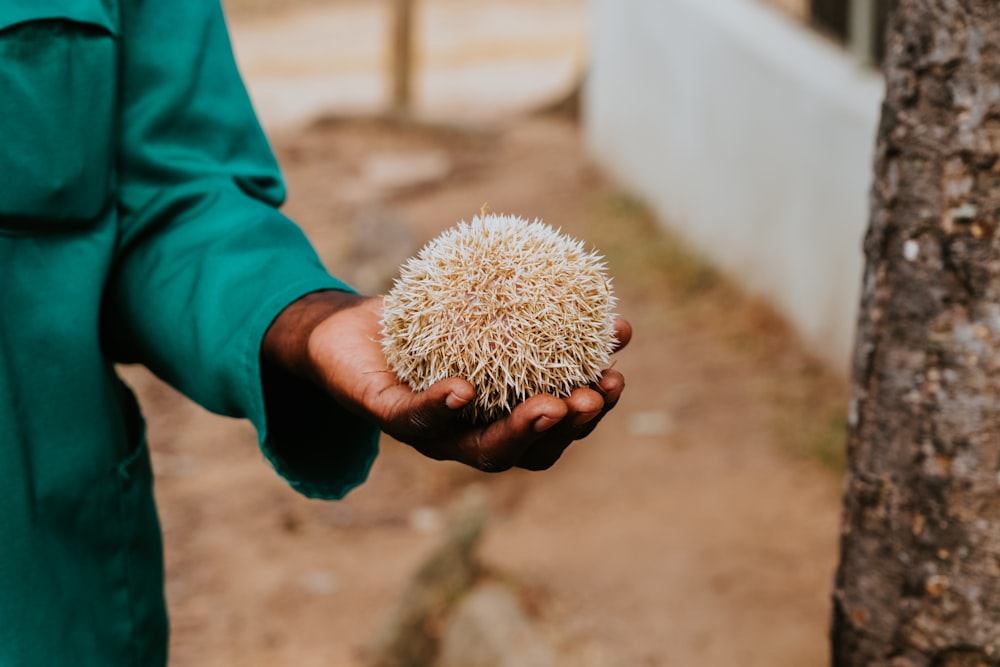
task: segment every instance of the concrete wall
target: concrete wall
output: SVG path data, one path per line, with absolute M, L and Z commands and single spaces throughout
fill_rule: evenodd
M 755 294 L 764 296 L 795 325 L 808 345 L 838 369 L 846 372 L 853 338 L 862 267 L 861 243 L 867 219 L 875 134 L 883 88 L 879 74 L 856 65 L 844 51 L 755 0 L 590 0 L 592 41 L 591 70 L 584 101 L 586 137 L 592 153 L 622 184 L 650 203 L 662 221 Z

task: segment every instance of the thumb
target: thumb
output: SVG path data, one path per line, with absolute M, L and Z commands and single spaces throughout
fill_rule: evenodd
M 453 427 L 459 411 L 471 402 L 475 396 L 475 388 L 468 382 L 458 378 L 449 378 L 438 382 L 422 392 L 409 391 L 396 404 L 385 430 L 398 439 L 411 442 L 425 440 L 440 434 L 442 429 Z

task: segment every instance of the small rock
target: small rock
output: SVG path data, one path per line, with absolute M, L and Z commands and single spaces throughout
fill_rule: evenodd
M 639 411 L 628 414 L 626 428 L 629 435 L 653 437 L 671 435 L 676 429 L 676 425 L 670 414 L 664 411 Z
M 468 594 L 456 609 L 444 628 L 439 655 L 433 667 L 555 667 L 558 663 L 552 648 L 526 615 L 514 593 L 504 586 L 494 583 L 487 583 L 478 587 Z
M 197 472 L 199 467 L 199 463 L 196 457 L 186 454 L 177 454 L 154 451 L 150 453 L 153 467 L 158 477 L 187 477 Z
M 302 590 L 307 594 L 319 597 L 327 596 L 336 592 L 340 587 L 339 583 L 335 575 L 329 571 L 317 570 L 306 573 L 300 582 Z
M 427 506 L 416 507 L 410 514 L 409 519 L 409 525 L 414 531 L 422 533 L 433 533 L 440 532 L 444 527 L 445 522 L 441 512 L 435 508 Z
M 462 599 L 481 577 L 482 566 L 474 555 L 488 518 L 486 500 L 478 490 L 472 489 L 456 503 L 455 516 L 447 526 L 440 543 L 431 553 L 413 576 L 394 609 L 367 652 L 366 663 L 369 667 L 411 667 L 431 664 L 438 649 L 439 639 L 437 630 L 452 611 L 457 601 Z
M 431 185 L 447 178 L 452 170 L 452 161 L 445 150 L 424 150 L 413 152 L 393 152 L 373 153 L 364 160 L 361 169 L 361 175 L 363 182 L 380 192 L 387 193 L 407 190 Z

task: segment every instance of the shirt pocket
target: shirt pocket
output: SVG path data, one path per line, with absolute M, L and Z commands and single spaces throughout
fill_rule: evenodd
M 117 21 L 102 0 L 60 0 L 52 2 L 16 2 L 0 0 L 0 228 L 30 231 L 57 228 L 79 228 L 98 218 L 110 201 L 115 152 L 113 136 L 116 102 L 117 60 Z

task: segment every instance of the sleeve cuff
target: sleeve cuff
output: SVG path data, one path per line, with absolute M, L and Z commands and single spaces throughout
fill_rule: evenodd
M 260 349 L 264 334 L 278 314 L 292 302 L 311 292 L 327 289 L 353 291 L 350 287 L 329 275 L 291 284 L 270 294 L 257 310 L 247 331 L 245 358 L 244 405 L 248 406 L 247 416 L 256 427 L 262 452 L 273 467 L 296 491 L 310 498 L 340 499 L 349 491 L 365 481 L 377 453 L 380 433 L 375 426 L 346 410 L 309 382 L 287 377 L 264 380 L 260 363 Z

